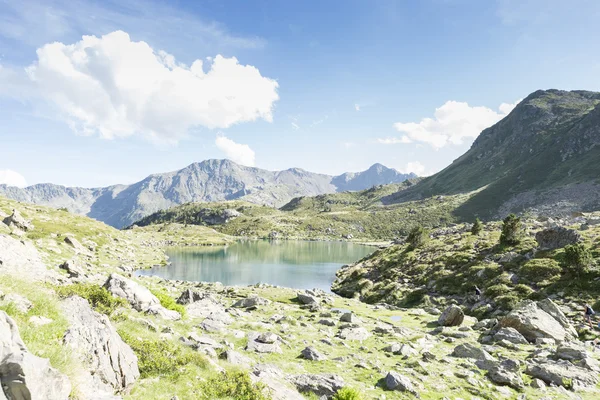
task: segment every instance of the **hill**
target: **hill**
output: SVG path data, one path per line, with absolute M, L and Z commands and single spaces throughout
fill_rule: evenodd
M 51 184 L 37 184 L 23 189 L 0 185 L 0 195 L 13 199 L 60 208 L 64 207 L 75 213 L 86 215 L 115 227 L 121 228 L 157 211 L 188 202 L 201 202 L 224 201 L 238 199 L 273 206 L 281 206 L 296 196 L 308 196 L 347 190 L 362 190 L 381 183 L 398 183 L 410 178 L 415 178 L 415 174 L 403 174 L 378 164 L 363 173 L 347 173 L 336 177 L 314 173 L 295 168 L 282 171 L 271 171 L 239 165 L 229 160 L 208 160 L 198 163 L 194 163 L 178 171 L 151 175 L 139 182 L 129 185 L 115 185 L 110 187 L 89 189 L 81 188 L 72 188 Z
M 591 211 L 600 208 L 600 102 L 600 93 L 581 91 L 540 90 L 533 93 L 519 103 L 507 117 L 482 132 L 467 152 L 442 171 L 425 179 L 408 190 L 393 194 L 382 200 L 386 205 L 439 195 L 446 195 L 478 191 L 467 201 L 454 212 L 459 218 L 471 220 L 476 216 L 488 219 L 526 210 L 553 215 L 575 211 Z

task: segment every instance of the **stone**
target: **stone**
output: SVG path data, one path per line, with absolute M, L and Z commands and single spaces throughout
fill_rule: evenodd
M 541 250 L 552 250 L 565 247 L 565 246 L 578 243 L 582 241 L 582 237 L 576 230 L 570 229 L 560 226 L 550 227 L 536 233 L 535 238 Z
M 496 365 L 489 369 L 487 375 L 490 380 L 495 383 L 502 385 L 506 385 L 518 390 L 522 389 L 524 386 L 523 380 L 518 372 L 508 370 L 499 365 Z
M 494 340 L 499 341 L 505 340 L 511 343 L 516 344 L 527 344 L 529 343 L 526 338 L 522 335 L 515 329 L 511 327 L 505 327 L 499 329 L 493 336 Z
M 78 278 L 83 276 L 84 274 L 82 268 L 73 260 L 68 260 L 59 265 L 59 268 L 65 270 L 71 278 Z
M 572 342 L 567 343 L 563 343 L 557 347 L 555 354 L 557 358 L 565 360 L 574 361 L 586 359 L 589 356 L 586 350 L 583 346 Z
M 256 332 L 248 332 L 248 341 L 245 350 L 248 351 L 253 351 L 259 353 L 277 353 L 281 354 L 282 350 L 277 340 L 270 343 L 266 343 L 263 341 L 268 341 L 272 339 L 271 337 L 260 337 L 265 334 L 260 334 Z M 273 336 L 277 337 L 276 335 Z
M 84 246 L 74 237 L 70 235 L 68 235 L 64 238 L 64 242 L 75 250 L 76 253 L 86 254 L 90 253 L 89 249 Z
M 18 229 L 22 231 L 27 231 L 31 230 L 35 227 L 22 216 L 18 210 L 13 209 L 11 215 L 3 219 L 3 223 L 12 228 Z
M 209 337 L 199 335 L 194 332 L 188 334 L 188 338 L 187 339 L 193 343 L 195 347 L 203 346 L 207 346 L 212 347 L 217 349 L 221 349 L 223 346 L 221 345 L 213 339 Z
M 455 305 L 451 305 L 446 308 L 438 318 L 438 324 L 442 326 L 457 326 L 461 325 L 464 319 L 464 313 L 461 308 Z
M 95 390 L 105 391 L 110 393 L 117 392 L 126 392 L 139 377 L 138 360 L 134 352 L 121 338 L 106 316 L 92 310 L 86 299 L 76 296 L 72 296 L 63 301 L 61 305 L 66 318 L 69 323 L 69 327 L 63 338 L 64 345 L 70 347 L 79 358 L 89 375 L 87 379 Z
M 477 360 L 491 361 L 495 361 L 497 360 L 486 351 L 469 343 L 464 343 L 455 347 L 452 353 L 452 356 L 462 358 L 469 358 Z
M 5 398 L 13 400 L 68 400 L 71 390 L 71 384 L 68 378 L 51 366 L 49 360 L 35 356 L 29 353 L 19 334 L 16 322 L 3 311 L 0 311 L 0 381 L 1 385 L 0 398 Z
M 365 340 L 371 336 L 371 335 L 365 328 L 361 327 L 346 327 L 348 328 L 343 328 L 338 332 L 337 336 L 342 339 L 349 340 L 356 340 L 361 341 Z
M 320 319 L 318 323 L 322 325 L 331 326 L 336 326 L 336 322 L 335 321 L 331 319 L 326 319 Z
M 320 299 L 310 291 L 307 291 L 303 293 L 301 292 L 297 294 L 297 300 L 302 304 L 308 305 L 317 304 L 317 306 L 320 302 Z
M 565 360 L 556 361 L 547 359 L 530 364 L 524 372 L 531 377 L 540 379 L 546 383 L 565 387 L 574 385 L 578 385 L 586 387 L 595 387 L 598 383 L 598 374 L 591 373 L 586 369 L 574 365 L 570 362 Z
M 114 273 L 109 276 L 104 286 L 113 296 L 124 298 L 127 300 L 136 311 L 147 311 L 152 306 L 160 305 L 159 300 L 145 287 L 137 283 L 118 274 Z
M 254 383 L 259 382 L 266 386 L 268 392 L 272 400 L 305 400 L 305 397 L 301 395 L 298 391 L 289 386 L 289 383 L 285 381 L 284 375 L 278 368 L 268 365 L 260 364 L 255 366 L 250 376 Z
M 552 301 L 548 299 L 543 302 L 536 302 L 529 300 L 522 302 L 499 322 L 500 327 L 511 327 L 515 329 L 525 337 L 529 342 L 534 342 L 539 338 L 549 338 L 561 342 L 572 337 L 576 332 L 570 324 L 560 321 L 565 316 Z
M 26 278 L 36 281 L 43 280 L 47 277 L 49 272 L 41 258 L 40 254 L 33 244 L 27 241 L 20 241 L 4 234 L 0 234 L 0 273 L 18 276 L 22 279 Z
M 233 305 L 233 307 L 244 308 L 255 307 L 263 305 L 267 305 L 271 302 L 270 301 L 261 297 L 257 295 L 251 295 L 247 297 L 247 298 L 239 300 Z
M 33 316 L 29 318 L 29 323 L 37 327 L 47 325 L 53 322 L 53 320 L 52 319 L 41 316 Z
M 305 359 L 315 361 L 322 361 L 327 359 L 327 357 L 321 353 L 319 352 L 314 348 L 310 346 L 308 347 L 307 347 L 301 351 L 301 356 Z
M 220 354 L 219 357 L 224 360 L 231 364 L 245 367 L 249 367 L 253 362 L 251 359 L 233 350 L 229 349 Z
M 178 299 L 177 298 L 177 303 L 183 305 L 187 305 L 204 299 L 205 295 L 202 293 L 195 291 L 191 289 L 187 289 L 182 292 L 182 293 Z
M 256 339 L 258 342 L 267 344 L 271 344 L 276 342 L 280 339 L 277 335 L 270 332 L 264 332 L 266 333 L 261 333 Z
M 153 304 L 146 309 L 146 314 L 157 316 L 162 318 L 166 320 L 176 321 L 181 319 L 181 314 L 176 311 L 167 309 L 159 304 Z
M 544 391 L 546 390 L 546 385 L 543 380 L 536 378 L 532 380 L 530 386 L 539 390 Z
M 340 317 L 340 321 L 343 322 L 355 324 L 361 323 L 360 319 L 353 313 L 349 312 L 351 313 L 345 313 Z
M 290 382 L 294 384 L 301 393 L 313 393 L 319 397 L 324 396 L 328 399 L 344 386 L 344 381 L 342 377 L 334 374 L 303 374 L 299 375 L 295 375 L 288 378 Z
M 413 385 L 413 384 L 409 378 L 394 371 L 390 371 L 384 379 L 386 388 L 389 390 L 404 392 L 408 392 L 417 395 L 417 393 Z

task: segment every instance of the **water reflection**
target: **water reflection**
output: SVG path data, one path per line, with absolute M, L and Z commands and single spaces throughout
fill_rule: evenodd
M 343 242 L 259 241 L 242 241 L 227 247 L 177 248 L 167 251 L 172 265 L 165 267 L 159 267 L 137 272 L 143 275 L 155 275 L 169 279 L 180 279 L 178 280 L 221 282 L 226 285 L 248 285 L 258 283 L 263 283 L 303 289 L 318 288 L 328 291 L 335 277 L 335 272 L 340 266 L 356 261 L 372 252 L 374 248 Z

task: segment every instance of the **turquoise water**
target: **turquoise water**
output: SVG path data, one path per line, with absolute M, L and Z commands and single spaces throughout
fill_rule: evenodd
M 301 289 L 318 288 L 329 291 L 337 270 L 343 265 L 354 262 L 373 252 L 375 248 L 366 246 L 343 242 L 266 241 L 242 241 L 226 247 L 173 248 L 167 251 L 172 265 L 137 271 L 141 275 L 154 275 L 169 279 L 211 282 L 220 282 L 226 285 L 248 285 L 263 283 Z

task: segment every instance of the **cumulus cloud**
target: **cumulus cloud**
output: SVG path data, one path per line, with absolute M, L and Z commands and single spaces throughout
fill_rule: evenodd
M 217 136 L 215 143 L 218 148 L 223 152 L 224 152 L 227 158 L 237 163 L 248 166 L 254 166 L 255 162 L 255 153 L 249 146 L 245 144 L 241 144 L 237 143 L 230 139 L 224 136 Z
M 415 162 L 408 162 L 405 167 L 400 169 L 400 172 L 407 174 L 409 173 L 413 173 L 419 176 L 426 176 L 426 169 L 424 165 L 417 161 L 413 161 Z
M 9 186 L 24 187 L 28 185 L 24 177 L 20 174 L 12 170 L 8 169 L 3 169 L 5 170 L 0 170 L 0 184 L 5 184 Z
M 354 105 L 355 111 L 359 111 L 361 110 L 361 106 L 358 104 L 356 104 Z
M 258 69 L 249 65 L 241 65 L 235 57 L 227 58 L 220 55 L 207 59 L 207 64 L 197 58 L 189 67 L 177 61 L 174 56 L 162 51 L 156 51 L 143 41 L 135 42 L 124 31 L 116 31 L 100 37 L 84 36 L 81 41 L 69 45 L 58 42 L 47 44 L 37 50 L 38 60 L 26 70 L 30 80 L 36 85 L 39 94 L 53 103 L 75 131 L 85 135 L 96 134 L 107 139 L 137 135 L 161 141 L 174 142 L 186 136 L 190 129 L 201 127 L 212 129 L 229 127 L 237 123 L 261 119 L 271 122 L 274 104 L 278 99 L 278 82 L 261 75 Z
M 506 116 L 518 104 L 520 100 L 513 104 L 502 103 L 497 111 L 482 106 L 470 107 L 467 102 L 448 101 L 443 105 L 435 110 L 434 118 L 423 118 L 420 122 L 400 123 L 394 123 L 395 130 L 405 134 L 401 139 L 380 139 L 379 142 L 386 144 L 420 142 L 428 144 L 434 148 L 438 149 L 450 144 L 461 144 L 466 139 L 475 139 L 482 130 L 494 124 Z

